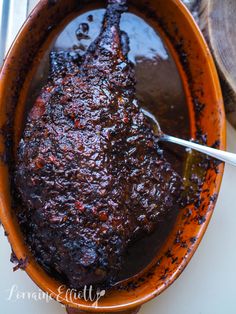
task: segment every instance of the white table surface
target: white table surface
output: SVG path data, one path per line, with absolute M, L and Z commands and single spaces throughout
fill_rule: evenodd
M 214 214 L 205 236 L 199 248 L 192 259 L 190 263 L 177 281 L 161 295 L 141 308 L 140 314 L 232 314 L 236 314 L 236 273 L 235 269 L 236 265 L 236 197 L 236 168 L 227 165 L 226 167 L 220 194 L 217 203 Z M 0 241 L 1 245 L 0 254 L 0 313 L 5 313 L 16 314 L 20 313 L 29 314 L 42 314 L 65 313 L 65 309 L 58 303 L 54 301 L 36 300 L 32 299 L 35 291 L 37 296 L 40 289 L 32 282 L 24 271 L 18 271 L 14 273 L 12 272 L 13 265 L 9 262 L 11 249 L 5 236 L 1 227 L 0 232 Z M 236 153 L 236 132 L 228 123 L 227 128 L 228 134 L 227 138 L 229 151 Z M 30 10 L 38 0 L 30 0 Z M 14 286 L 14 291 L 9 301 L 10 291 Z M 30 292 L 30 299 L 26 294 Z

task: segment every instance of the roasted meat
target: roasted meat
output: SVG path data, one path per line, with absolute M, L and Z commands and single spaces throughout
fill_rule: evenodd
M 71 52 L 51 52 L 51 72 L 47 84 L 42 89 L 28 116 L 24 132 L 19 145 L 15 176 L 15 184 L 23 205 L 18 214 L 20 224 L 25 232 L 26 240 L 38 262 L 51 274 L 58 277 L 74 289 L 88 284 L 113 284 L 123 266 L 124 255 L 128 247 L 142 236 L 162 227 L 163 222 L 178 210 L 182 183 L 181 178 L 164 158 L 158 144 L 158 137 L 154 132 L 149 120 L 142 112 L 135 94 L 135 77 L 133 65 L 128 61 L 128 36 L 119 30 L 120 16 L 126 9 L 125 1 L 114 0 L 109 2 L 104 18 L 101 33 L 83 57 L 79 58 Z

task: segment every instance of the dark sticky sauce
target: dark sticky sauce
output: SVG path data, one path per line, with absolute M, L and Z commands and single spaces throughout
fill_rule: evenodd
M 180 77 L 174 61 L 157 32 L 148 24 L 148 20 L 145 20 L 131 13 L 126 13 L 122 15 L 121 26 L 121 30 L 128 34 L 130 41 L 130 47 L 129 58 L 135 65 L 137 84 L 137 94 L 144 112 L 152 119 L 154 127 L 156 119 L 165 133 L 184 138 L 190 138 L 188 110 Z M 49 62 L 49 50 L 69 50 L 83 55 L 89 45 L 98 35 L 101 28 L 101 24 L 105 10 L 103 9 L 97 9 L 83 14 L 75 19 L 67 25 L 57 38 L 51 48 L 47 51 L 38 68 L 36 76 L 34 78 L 28 100 L 28 108 L 31 107 L 41 87 L 47 81 Z M 144 269 L 152 261 L 171 229 L 178 213 L 174 213 L 171 221 L 166 221 L 163 230 L 157 230 L 152 234 L 143 238 L 139 239 L 131 245 L 126 254 L 124 268 L 119 277 L 119 281 L 131 277 Z M 168 144 L 162 144 L 164 151 L 164 155 L 178 173 L 184 176 L 185 163 L 187 154 L 184 149 Z

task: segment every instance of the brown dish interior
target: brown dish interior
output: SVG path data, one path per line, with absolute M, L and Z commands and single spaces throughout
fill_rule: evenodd
M 16 149 L 21 135 L 26 103 L 28 96 L 31 83 L 42 57 L 49 48 L 56 36 L 71 20 L 87 11 L 95 8 L 94 2 L 71 0 L 48 1 L 43 0 L 29 19 L 10 52 L 1 73 L 1 82 L 0 86 L 1 98 L 1 123 L 0 146 L 1 160 L 0 167 L 2 175 L 0 183 L 1 201 L 1 220 L 13 249 L 16 254 L 20 267 L 24 268 L 35 282 L 44 290 L 50 293 L 54 297 L 58 297 L 58 287 L 62 284 L 45 273 L 34 260 L 23 240 L 22 234 L 15 218 L 15 210 L 12 205 L 9 184 L 10 178 L 9 174 L 12 164 L 12 151 Z M 186 185 L 193 185 L 195 198 L 192 204 L 181 210 L 168 237 L 161 247 L 152 264 L 152 268 L 124 284 L 122 290 L 113 289 L 101 301 L 96 309 L 87 301 L 75 299 L 67 301 L 65 292 L 59 300 L 65 304 L 75 307 L 96 312 L 108 312 L 129 309 L 142 304 L 156 296 L 169 286 L 180 274 L 186 266 L 200 243 L 211 217 L 217 197 L 223 172 L 223 165 L 218 165 L 195 153 L 190 153 L 186 159 L 185 166 Z M 225 149 L 225 119 L 222 99 L 216 71 L 210 54 L 205 43 L 192 20 L 179 1 L 171 0 L 167 2 L 160 0 L 157 5 L 157 1 L 136 1 L 130 0 L 131 10 L 141 16 L 146 16 L 152 27 L 159 31 L 175 61 L 183 83 L 187 106 L 189 110 L 191 136 L 201 142 Z M 165 129 L 168 125 L 158 117 L 164 131 L 181 137 L 179 126 L 175 129 Z M 99 7 L 104 7 L 104 1 L 99 1 Z M 186 132 L 184 136 L 189 137 L 188 129 L 184 127 Z M 172 88 L 170 95 L 174 95 Z M 152 107 L 151 111 L 156 115 Z

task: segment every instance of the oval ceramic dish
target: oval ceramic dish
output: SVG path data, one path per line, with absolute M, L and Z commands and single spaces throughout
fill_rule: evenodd
M 201 173 L 203 181 L 200 195 L 196 195 L 196 199 L 193 204 L 181 210 L 173 229 L 153 262 L 152 267 L 125 283 L 122 290 L 113 289 L 100 299 L 96 307 L 90 303 L 76 298 L 69 300 L 64 292 L 59 298 L 58 289 L 61 283 L 50 277 L 34 260 L 25 244 L 15 216 L 11 201 L 13 195 L 10 188 L 10 178 L 11 161 L 18 143 L 26 101 L 25 101 L 32 75 L 32 65 L 40 56 L 40 52 L 50 45 L 53 37 L 62 25 L 94 6 L 94 1 L 70 0 L 41 0 L 29 17 L 18 35 L 7 56 L 1 71 L 0 92 L 0 186 L 0 218 L 14 252 L 17 258 L 25 268 L 26 272 L 39 287 L 70 308 L 77 308 L 83 311 L 102 313 L 109 312 L 134 313 L 144 303 L 159 295 L 179 276 L 186 266 L 200 243 L 211 217 L 219 191 L 223 172 L 223 164 L 211 166 L 204 171 L 199 168 L 199 156 L 195 158 L 190 158 L 188 167 L 189 171 Z M 174 58 L 183 82 L 185 92 L 190 115 L 191 134 L 193 138 L 201 139 L 201 134 L 207 134 L 207 144 L 225 150 L 225 117 L 220 87 L 214 64 L 208 48 L 192 17 L 182 3 L 177 0 L 130 0 L 129 4 L 132 11 L 143 16 L 147 15 L 154 27 L 158 30 Z M 96 7 L 105 7 L 105 1 L 96 1 Z M 71 313 L 75 310 L 69 309 Z

